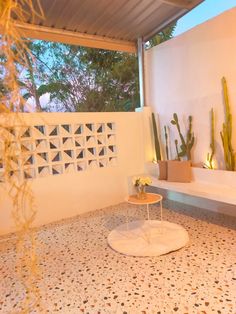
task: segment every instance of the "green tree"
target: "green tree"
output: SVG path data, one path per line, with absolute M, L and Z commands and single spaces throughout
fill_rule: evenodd
M 17 80 L 19 85 L 21 89 L 22 96 L 27 100 L 32 97 L 35 101 L 36 111 L 42 111 L 39 98 L 40 96 L 38 92 L 36 80 L 37 80 L 37 68 L 36 68 L 33 55 L 30 53 L 33 43 L 29 41 L 30 42 L 25 42 L 25 47 L 19 52 L 13 45 L 12 50 L 14 55 L 15 55 L 17 75 Z M 6 95 L 10 95 L 11 91 L 7 89 L 4 83 L 4 79 L 6 74 L 5 69 L 5 64 L 7 60 L 7 57 L 1 54 L 0 57 L 0 97 Z M 26 64 L 26 67 L 22 68 L 22 64 Z
M 65 111 L 69 112 L 80 111 L 133 111 L 139 104 L 138 64 L 136 55 L 123 52 L 110 51 L 99 49 L 95 49 L 38 40 L 35 40 L 27 43 L 31 53 L 24 51 L 22 57 L 26 60 L 27 67 L 24 69 L 19 68 L 19 82 L 22 89 L 22 95 L 26 100 L 33 99 L 35 103 L 35 107 L 37 111 Z M 172 25 L 167 28 L 152 38 L 145 46 L 149 48 L 171 38 L 176 25 Z M 5 93 L 9 92 L 4 87 L 4 58 L 2 56 L 0 66 L 0 93 Z M 49 94 L 49 104 L 42 104 L 40 101 L 40 96 Z
M 111 51 L 89 49 L 85 49 L 81 58 L 82 62 L 86 64 L 86 68 L 91 77 L 93 77 L 93 81 L 94 85 L 92 90 L 88 91 L 86 99 L 77 109 L 79 111 L 84 106 L 88 108 L 92 111 L 96 111 L 96 107 L 103 111 L 130 111 L 135 109 L 139 104 L 138 72 L 137 58 L 136 55 L 126 53 Z
M 174 23 L 167 27 L 163 30 L 151 38 L 146 44 L 146 49 L 149 49 L 157 45 L 161 44 L 161 43 L 170 39 L 173 37 L 173 33 L 176 27 L 176 23 Z
M 53 43 L 41 41 L 37 41 L 32 44 L 31 50 L 35 60 L 38 76 L 38 81 L 42 83 L 38 86 L 37 91 L 38 95 L 40 96 L 46 93 L 50 93 L 50 102 L 54 105 L 54 110 L 61 111 L 128 111 L 132 110 L 139 105 L 138 76 L 138 70 L 136 56 L 126 53 L 94 49 L 57 43 Z M 51 106 L 45 109 L 51 111 Z

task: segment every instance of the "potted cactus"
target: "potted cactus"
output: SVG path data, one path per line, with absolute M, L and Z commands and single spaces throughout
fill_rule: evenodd
M 171 124 L 176 126 L 180 139 L 181 142 L 179 147 L 180 149 L 179 151 L 178 146 L 178 142 L 176 139 L 175 142 L 176 149 L 177 155 L 177 159 L 180 160 L 180 158 L 185 157 L 188 159 L 186 160 L 191 160 L 191 150 L 194 144 L 194 139 L 195 141 L 194 134 L 192 131 L 192 116 L 189 116 L 188 119 L 188 128 L 186 136 L 186 140 L 184 137 L 182 133 L 181 132 L 178 117 L 176 113 L 173 114 L 173 119 L 171 120 Z

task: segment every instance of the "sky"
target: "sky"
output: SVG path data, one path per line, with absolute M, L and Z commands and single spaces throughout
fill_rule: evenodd
M 236 0 L 205 0 L 205 1 L 187 14 L 185 16 L 178 20 L 176 28 L 174 32 L 174 36 L 176 36 L 192 28 L 197 25 L 202 23 L 207 20 L 211 19 L 212 17 L 216 16 L 225 11 L 233 7 L 236 7 Z

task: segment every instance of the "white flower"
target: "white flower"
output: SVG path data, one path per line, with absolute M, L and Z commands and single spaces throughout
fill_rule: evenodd
M 145 176 L 141 176 L 139 177 L 134 177 L 132 180 L 134 186 L 146 186 L 151 184 L 152 182 L 150 177 L 147 176 L 143 177 Z

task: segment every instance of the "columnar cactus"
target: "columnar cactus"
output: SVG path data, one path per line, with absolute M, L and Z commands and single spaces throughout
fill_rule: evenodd
M 178 131 L 181 142 L 180 147 L 180 152 L 178 152 L 178 158 L 186 156 L 188 160 L 191 160 L 191 150 L 193 146 L 194 142 L 194 135 L 192 131 L 192 116 L 189 116 L 188 119 L 189 124 L 186 137 L 186 141 L 185 139 L 181 132 L 177 114 L 175 112 L 173 115 L 173 120 L 172 118 L 171 123 L 177 127 L 177 131 Z
M 224 98 L 225 114 L 225 121 L 223 124 L 223 129 L 220 133 L 222 141 L 224 151 L 224 155 L 226 171 L 227 170 L 235 171 L 235 155 L 234 151 L 232 147 L 232 115 L 230 111 L 230 106 L 229 102 L 228 93 L 227 83 L 225 77 L 223 77 L 222 80 L 223 94 Z
M 159 140 L 158 135 L 156 122 L 155 115 L 156 114 L 152 113 L 152 121 L 153 129 L 154 141 L 155 149 L 156 159 L 157 161 L 161 160 L 160 141 L 159 143 Z
M 215 123 L 213 107 L 210 112 L 211 118 L 211 141 L 210 146 L 211 152 L 207 154 L 207 164 L 205 166 L 210 169 L 214 169 L 213 164 L 213 157 L 215 153 Z
M 166 159 L 169 160 L 169 156 L 168 141 L 167 126 L 164 126 L 164 130 L 165 140 L 165 147 L 166 155 Z
M 179 140 L 175 139 L 175 143 L 176 153 L 176 158 L 179 162 L 180 160 L 178 148 L 178 141 Z

